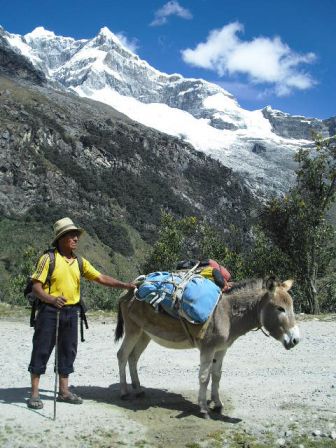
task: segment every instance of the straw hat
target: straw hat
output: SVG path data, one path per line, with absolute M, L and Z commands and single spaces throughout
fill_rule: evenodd
M 70 218 L 66 217 L 59 220 L 54 223 L 53 228 L 55 236 L 52 245 L 55 246 L 58 239 L 66 233 L 73 230 L 78 231 L 81 235 L 84 231 L 84 230 L 75 226 L 73 222 Z

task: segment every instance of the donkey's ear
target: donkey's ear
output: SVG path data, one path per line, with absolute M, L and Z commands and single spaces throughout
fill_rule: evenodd
M 275 288 L 279 285 L 279 282 L 275 275 L 270 275 L 264 279 L 263 284 L 264 288 L 271 292 L 274 292 Z
M 294 282 L 294 280 L 291 279 L 287 280 L 280 285 L 287 291 L 289 291 L 291 289 Z

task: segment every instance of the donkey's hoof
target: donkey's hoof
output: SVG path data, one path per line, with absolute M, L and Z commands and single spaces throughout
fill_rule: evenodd
M 121 400 L 129 400 L 130 398 L 130 394 L 128 393 L 124 393 L 126 394 L 121 394 L 120 397 Z
M 201 412 L 201 415 L 203 419 L 208 420 L 210 419 L 209 413 L 207 412 Z
M 145 397 L 146 393 L 145 395 L 145 391 L 142 390 L 142 391 L 137 392 L 135 395 L 136 398 L 141 398 Z
M 223 407 L 220 405 L 216 406 L 214 406 L 212 410 L 213 410 L 214 413 L 221 414 L 222 412 Z

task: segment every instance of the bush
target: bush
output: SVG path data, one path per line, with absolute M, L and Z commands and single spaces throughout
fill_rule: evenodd
M 238 280 L 244 278 L 247 270 L 241 255 L 229 249 L 227 244 L 217 230 L 212 227 L 208 224 L 200 221 L 195 217 L 191 216 L 178 220 L 171 213 L 162 212 L 161 223 L 159 231 L 159 238 L 155 244 L 152 251 L 145 264 L 144 268 L 144 272 L 152 272 L 158 270 L 174 270 L 178 261 L 189 259 L 195 259 L 200 260 L 210 258 L 214 259 L 219 263 L 227 267 L 232 274 L 233 279 Z
M 14 271 L 11 276 L 9 281 L 3 285 L 3 296 L 2 300 L 12 305 L 27 306 L 28 304 L 27 300 L 24 296 L 23 292 L 25 288 L 28 278 L 34 270 L 38 256 L 37 250 L 31 246 L 27 246 L 23 251 L 21 257 L 21 261 L 18 265 L 14 267 Z
M 108 288 L 106 288 L 93 282 L 82 280 L 81 285 L 81 295 L 89 311 L 90 310 L 98 310 L 117 311 L 117 307 L 118 299 L 123 292 L 123 290 Z

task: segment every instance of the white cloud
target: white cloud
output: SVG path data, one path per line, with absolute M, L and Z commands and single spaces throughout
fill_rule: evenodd
M 265 37 L 258 37 L 248 41 L 243 41 L 238 37 L 238 33 L 243 31 L 243 25 L 238 22 L 233 22 L 220 29 L 212 30 L 206 41 L 198 44 L 195 49 L 186 49 L 182 51 L 183 60 L 188 64 L 215 71 L 219 76 L 243 74 L 254 84 L 266 83 L 272 85 L 276 94 L 280 96 L 288 95 L 294 89 L 304 90 L 313 86 L 315 82 L 309 74 L 301 71 L 300 65 L 312 63 L 316 58 L 314 53 L 300 54 L 293 51 L 287 44 L 283 43 L 280 37 L 269 38 Z
M 237 81 L 211 81 L 226 90 L 240 100 L 256 101 L 263 100 L 268 97 L 272 96 L 272 92 L 267 89 L 260 88 L 259 86 L 254 85 Z
M 132 52 L 135 53 L 139 47 L 139 43 L 138 39 L 134 38 L 130 39 L 122 32 L 118 33 L 116 35 L 122 44 L 128 49 Z
M 170 0 L 172 1 L 167 2 L 164 6 L 155 12 L 155 17 L 153 21 L 152 21 L 150 25 L 155 26 L 159 26 L 163 25 L 167 22 L 167 18 L 170 16 L 175 15 L 181 18 L 186 19 L 192 19 L 192 15 L 189 10 L 181 6 L 178 1 L 174 0 Z

